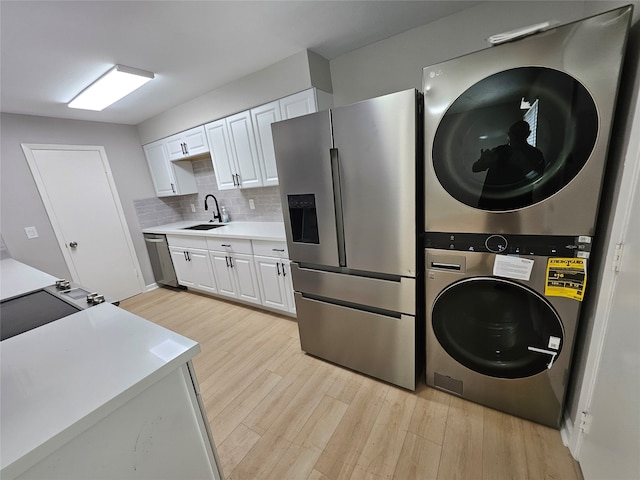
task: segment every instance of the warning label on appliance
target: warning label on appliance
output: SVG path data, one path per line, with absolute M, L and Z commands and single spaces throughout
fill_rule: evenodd
M 529 281 L 534 263 L 534 261 L 529 259 L 511 256 L 499 256 L 501 255 L 495 257 L 493 271 L 493 275 L 502 277 Z
M 587 274 L 586 269 L 586 259 L 582 258 L 549 258 L 546 273 L 545 296 L 560 296 L 582 301 L 586 285 Z

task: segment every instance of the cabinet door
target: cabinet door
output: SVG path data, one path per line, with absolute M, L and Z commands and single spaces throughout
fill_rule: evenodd
M 209 259 L 209 255 L 207 250 L 191 249 L 188 252 L 188 258 L 191 270 L 193 283 L 193 287 L 211 293 L 217 293 L 216 285 L 211 263 Z
M 216 278 L 218 294 L 233 298 L 238 298 L 233 276 L 233 271 L 230 266 L 230 256 L 224 252 L 215 252 L 209 251 L 209 255 L 215 278 Z
M 260 170 L 252 125 L 249 110 L 226 118 L 233 155 L 237 166 L 237 174 L 240 176 L 236 178 L 241 188 L 249 188 L 262 186 L 262 179 Z
M 233 270 L 237 288 L 238 298 L 248 302 L 260 304 L 260 295 L 254 263 L 252 255 L 235 254 L 231 256 Z
M 143 147 L 156 193 L 157 197 L 168 196 L 176 195 L 176 185 L 172 170 L 168 162 L 164 140 L 160 140 L 143 146 Z
M 255 256 L 254 258 L 262 302 L 263 305 L 285 311 L 288 311 L 287 297 L 283 287 L 282 267 L 280 259 L 269 257 Z
M 169 248 L 177 279 L 179 284 L 188 287 L 193 287 L 194 283 L 192 275 L 192 270 L 187 260 L 186 249 L 179 247 L 170 246 Z
M 287 301 L 287 310 L 291 313 L 296 313 L 296 309 L 292 279 L 290 265 L 291 262 L 288 260 L 281 260 L 283 283 L 283 288 Z
M 183 133 L 183 141 L 188 156 L 192 156 L 207 153 L 209 153 L 209 146 L 205 131 L 204 126 L 200 126 L 189 130 Z
M 251 116 L 256 142 L 258 157 L 260 164 L 264 186 L 278 185 L 277 169 L 271 129 L 271 124 L 281 120 L 280 107 L 279 101 L 275 101 L 251 110 Z
M 293 95 L 280 99 L 281 118 L 284 120 L 316 112 L 317 108 L 314 89 L 312 88 Z
M 233 189 L 237 187 L 237 183 L 235 179 L 236 169 L 226 120 L 222 119 L 205 125 L 206 132 L 210 148 L 212 161 L 214 169 L 217 185 L 219 190 Z
M 187 156 L 186 153 L 182 132 L 171 136 L 164 139 L 166 146 L 169 160 L 178 160 L 182 159 Z

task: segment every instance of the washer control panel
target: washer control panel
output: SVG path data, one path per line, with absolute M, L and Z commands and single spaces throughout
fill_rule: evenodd
M 431 232 L 425 232 L 424 241 L 425 248 L 432 248 L 446 250 L 480 252 L 501 254 L 570 257 L 589 258 L 592 240 L 591 236 L 560 236 L 489 234 L 459 233 Z

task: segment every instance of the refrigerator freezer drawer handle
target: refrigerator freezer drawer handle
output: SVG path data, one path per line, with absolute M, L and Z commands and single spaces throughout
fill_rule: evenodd
M 431 262 L 431 267 L 436 268 L 440 268 L 452 270 L 461 270 L 461 265 L 459 264 L 454 264 L 438 262 Z
M 530 351 L 551 355 L 551 359 L 549 363 L 547 365 L 547 369 L 551 369 L 552 366 L 556 358 L 558 352 L 543 349 L 535 347 L 529 346 L 528 349 Z

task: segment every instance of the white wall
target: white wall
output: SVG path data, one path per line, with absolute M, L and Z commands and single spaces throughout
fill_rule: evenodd
M 328 62 L 314 52 L 302 51 L 275 64 L 216 89 L 143 122 L 137 126 L 142 145 L 150 142 L 209 122 L 286 96 L 314 86 L 331 93 L 331 87 Z
M 58 277 L 71 278 L 32 175 L 21 147 L 21 143 L 79 145 L 99 145 L 105 147 L 107 155 L 146 284 L 154 283 L 150 264 L 133 205 L 133 199 L 153 197 L 155 194 L 135 126 L 130 126 L 10 114 L 2 113 L 0 119 L 0 136 L 2 140 L 0 148 L 0 231 L 7 247 L 13 258 Z M 28 240 L 24 231 L 25 226 L 35 226 L 40 238 Z

